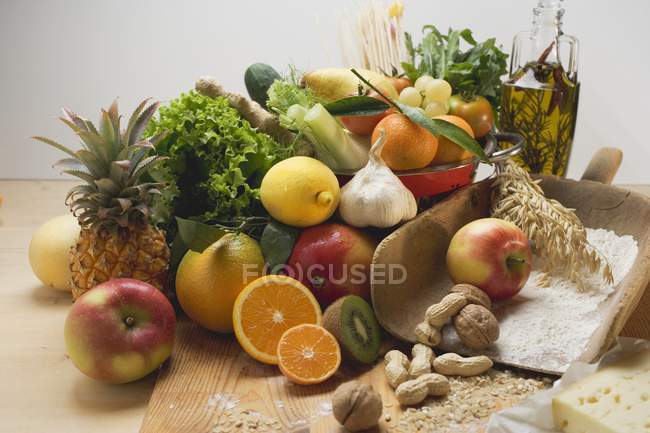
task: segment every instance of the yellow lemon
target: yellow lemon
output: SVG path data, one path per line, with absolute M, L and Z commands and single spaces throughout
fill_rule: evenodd
M 228 333 L 233 331 L 232 313 L 235 300 L 244 287 L 263 274 L 264 261 L 260 247 L 256 241 L 244 234 L 226 234 L 201 253 L 189 250 L 180 263 L 176 277 L 176 292 L 181 307 L 192 320 L 201 326 L 214 331 Z
M 340 190 L 337 178 L 331 170 L 323 163 L 313 158 L 301 156 L 296 156 L 282 161 L 273 166 L 263 178 L 260 190 L 261 201 L 272 217 L 287 225 L 305 227 L 316 225 L 328 219 L 335 211 L 338 205 L 340 196 Z

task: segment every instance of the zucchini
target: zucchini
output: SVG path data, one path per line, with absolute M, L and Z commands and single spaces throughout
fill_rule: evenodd
M 267 92 L 272 83 L 277 79 L 281 79 L 281 77 L 277 71 L 272 67 L 266 64 L 260 63 L 256 63 L 251 65 L 246 69 L 244 77 L 245 85 L 250 98 L 266 109 L 266 102 L 268 98 Z

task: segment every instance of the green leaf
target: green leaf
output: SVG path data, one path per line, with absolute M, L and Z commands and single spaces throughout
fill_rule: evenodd
M 271 221 L 264 229 L 260 242 L 262 253 L 270 270 L 277 266 L 285 264 L 291 254 L 300 231 L 299 229 L 282 224 L 276 221 Z
M 393 101 L 407 117 L 430 132 L 435 135 L 441 135 L 449 139 L 460 146 L 464 149 L 471 152 L 479 157 L 485 163 L 491 164 L 483 149 L 476 140 L 475 140 L 462 129 L 451 123 L 440 119 L 431 119 L 419 110 L 415 108 L 402 103 L 398 101 Z
M 201 253 L 209 246 L 226 234 L 226 231 L 219 228 L 195 221 L 182 218 L 176 217 L 178 228 L 178 233 L 184 245 L 193 251 Z
M 184 243 L 179 233 L 177 233 L 171 245 L 170 250 L 170 267 L 172 271 L 176 270 L 186 252 L 188 251 L 188 247 Z
M 124 146 L 129 146 L 133 144 L 130 140 L 131 133 L 140 114 L 150 99 L 151 98 L 147 98 L 140 102 L 140 103 L 136 108 L 129 119 L 127 127 L 122 136 L 122 142 L 126 145 Z
M 74 158 L 76 158 L 76 153 L 65 146 L 53 140 L 46 137 L 40 136 L 33 136 L 32 139 L 37 140 L 44 143 L 56 148 L 60 150 Z
M 351 96 L 334 101 L 324 105 L 329 113 L 335 116 L 366 116 L 378 114 L 385 112 L 390 106 L 389 104 L 381 100 L 367 96 Z

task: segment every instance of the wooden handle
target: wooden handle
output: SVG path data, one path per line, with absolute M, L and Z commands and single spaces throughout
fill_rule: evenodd
M 599 182 L 606 184 L 610 184 L 615 176 L 621 164 L 623 155 L 622 151 L 619 149 L 611 147 L 602 147 L 596 152 L 589 163 L 582 176 L 581 180 L 589 180 Z

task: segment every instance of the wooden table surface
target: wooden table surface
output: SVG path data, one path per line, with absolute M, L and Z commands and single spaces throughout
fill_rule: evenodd
M 86 377 L 77 371 L 65 354 L 62 329 L 66 314 L 71 304 L 71 295 L 43 287 L 30 270 L 27 255 L 29 241 L 35 228 L 51 217 L 66 213 L 63 198 L 73 182 L 63 181 L 0 181 L 0 194 L 4 200 L 0 212 L 0 338 L 3 346 L 3 354 L 0 358 L 0 407 L 1 431 L 16 433 L 29 432 L 103 433 L 114 432 L 138 432 L 156 379 L 154 375 L 128 385 L 104 385 Z M 650 335 L 647 321 L 637 320 L 625 327 L 624 335 Z M 650 311 L 650 296 L 647 292 L 636 312 Z M 638 186 L 628 188 L 650 196 L 650 185 Z

